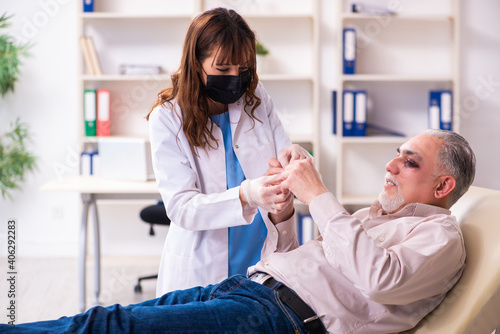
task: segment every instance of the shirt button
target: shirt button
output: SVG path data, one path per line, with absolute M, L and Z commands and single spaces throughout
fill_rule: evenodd
M 380 237 L 379 240 L 379 242 L 384 242 L 385 240 L 385 238 L 384 237 Z
M 235 145 L 235 148 L 238 149 L 239 147 L 239 145 Z
M 273 236 L 277 236 L 277 232 L 275 230 L 273 233 Z
M 286 235 L 287 233 L 286 229 L 285 231 L 282 232 L 283 235 Z
M 264 264 L 266 266 L 270 265 L 269 264 L 269 261 L 265 261 Z

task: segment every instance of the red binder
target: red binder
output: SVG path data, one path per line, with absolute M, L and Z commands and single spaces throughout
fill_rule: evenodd
M 109 89 L 98 89 L 97 92 L 97 136 L 110 136 L 110 93 Z

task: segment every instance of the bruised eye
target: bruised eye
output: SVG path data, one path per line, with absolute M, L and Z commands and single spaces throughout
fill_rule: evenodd
M 410 168 L 419 168 L 419 164 L 412 159 L 408 158 L 410 159 L 406 159 L 405 163 L 405 167 L 406 166 Z

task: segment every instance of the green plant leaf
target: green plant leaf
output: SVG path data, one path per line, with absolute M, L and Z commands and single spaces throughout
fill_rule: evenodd
M 3 198 L 7 197 L 11 198 L 11 193 L 13 190 L 20 189 L 20 183 L 24 181 L 27 173 L 33 171 L 36 167 L 36 157 L 29 152 L 24 144 L 30 139 L 28 127 L 17 119 L 11 126 L 11 130 L 0 136 L 0 192 Z M 3 98 L 8 92 L 13 92 L 15 84 L 19 77 L 20 58 L 29 56 L 28 52 L 29 44 L 18 45 L 11 36 L 2 32 L 0 35 L 0 94 Z M 0 17 L 0 30 L 7 28 L 11 17 L 4 14 Z
M 3 198 L 7 197 L 11 198 L 11 191 L 13 190 L 20 189 L 20 183 L 24 181 L 27 173 L 36 170 L 36 157 L 27 150 L 25 143 L 30 140 L 29 131 L 26 125 L 20 122 L 18 118 L 11 126 L 11 130 L 0 136 L 0 191 Z
M 261 43 L 257 41 L 256 44 L 256 54 L 259 55 L 265 55 L 269 54 L 269 50 Z
M 19 66 L 21 63 L 20 58 L 29 56 L 28 50 L 30 46 L 27 44 L 20 45 L 15 43 L 12 37 L 8 34 L 2 33 L 0 36 L 0 94 L 3 98 L 8 92 L 13 92 L 15 84 L 19 78 Z M 4 14 L 0 17 L 0 29 L 5 29 L 10 25 L 8 21 L 11 17 Z

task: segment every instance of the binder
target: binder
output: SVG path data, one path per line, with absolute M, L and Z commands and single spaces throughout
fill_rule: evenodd
M 94 10 L 94 0 L 83 0 L 83 11 L 86 12 L 93 12 Z
M 89 55 L 92 68 L 93 75 L 101 75 L 103 74 L 99 60 L 92 37 L 84 37 L 85 39 Z
M 311 215 L 305 214 L 299 214 L 299 218 L 297 228 L 297 234 L 299 245 L 301 245 L 308 241 L 313 240 L 314 238 L 314 222 Z
M 450 131 L 452 128 L 452 95 L 451 91 L 447 90 L 448 91 L 442 91 L 441 94 L 441 108 L 440 127 L 441 129 Z
M 92 170 L 91 165 L 91 157 L 89 152 L 81 152 L 80 157 L 80 175 L 85 176 L 90 176 L 92 172 L 90 171 Z
M 354 110 L 354 91 L 344 91 L 343 94 L 343 136 L 353 136 Z
M 356 50 L 356 32 L 354 28 L 344 28 L 343 33 L 343 74 L 355 74 Z
M 429 96 L 428 123 L 429 121 L 428 127 L 431 129 L 440 129 L 440 113 L 441 115 L 440 106 L 440 96 L 441 92 L 439 91 L 430 91 Z
M 99 175 L 99 155 L 98 151 L 96 151 L 91 153 L 90 152 L 91 164 L 91 175 Z
M 366 136 L 366 128 L 367 106 L 367 96 L 366 91 L 361 90 L 354 92 L 354 110 L 355 108 L 354 116 L 355 120 L 353 136 Z
M 333 125 L 333 134 L 336 134 L 337 132 L 337 93 L 334 89 L 334 91 L 332 91 L 332 107 Z
M 366 134 L 367 103 L 367 94 L 365 90 L 344 90 L 343 95 L 343 136 L 365 136 Z
M 87 74 L 94 75 L 95 75 L 95 73 L 92 62 L 89 49 L 88 48 L 87 42 L 87 38 L 82 36 L 81 38 L 80 36 L 80 45 L 82 52 L 86 70 Z
M 97 121 L 96 130 L 97 136 L 110 136 L 110 93 L 109 89 L 97 89 Z
M 92 152 L 81 152 L 80 157 L 80 175 L 87 176 L 96 175 L 96 162 L 98 154 L 97 150 Z
M 452 102 L 452 92 L 449 90 L 431 90 L 429 94 L 429 108 L 428 112 L 429 122 L 429 128 L 433 129 L 452 130 L 452 117 L 453 113 Z
M 90 137 L 91 136 L 96 136 L 96 119 L 97 115 L 96 102 L 96 90 L 88 89 L 84 91 L 84 117 L 85 135 Z
M 100 63 L 96 52 L 94 43 L 91 37 L 82 36 L 80 39 L 80 45 L 82 52 L 86 69 L 88 74 L 93 75 L 102 75 L 102 71 Z

